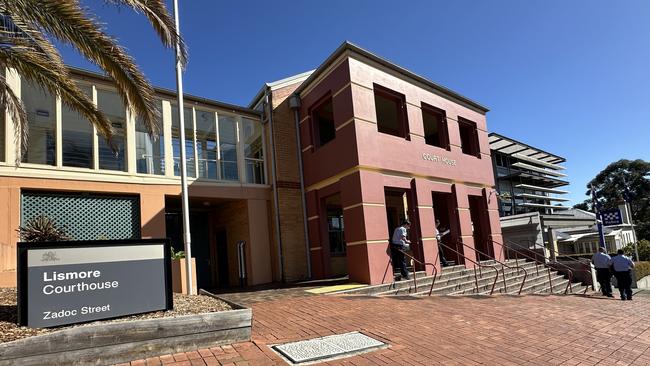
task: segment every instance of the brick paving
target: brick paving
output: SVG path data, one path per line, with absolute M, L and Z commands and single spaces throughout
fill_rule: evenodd
M 401 297 L 389 298 L 320 296 L 300 297 L 253 304 L 254 320 L 252 342 L 248 342 L 131 362 L 131 366 L 144 365 L 286 365 L 267 345 L 354 331 L 359 331 L 390 344 L 390 348 L 322 363 L 329 365 L 629 365 L 650 365 L 650 296 L 643 293 L 630 302 L 596 297 L 568 296 L 551 296 L 439 297 L 421 298 Z

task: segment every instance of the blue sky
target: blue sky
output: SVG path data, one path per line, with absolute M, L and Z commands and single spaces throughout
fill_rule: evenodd
M 345 39 L 489 107 L 488 129 L 565 157 L 571 198 L 575 203 L 583 201 L 586 183 L 609 163 L 621 158 L 650 160 L 650 2 L 641 0 L 618 2 L 595 0 L 571 1 L 466 1 L 462 0 L 401 2 L 377 0 L 281 1 L 247 1 L 181 0 L 181 31 L 189 47 L 190 59 L 185 75 L 185 88 L 188 93 L 246 106 L 262 84 L 315 68 Z M 172 52 L 161 47 L 143 16 L 95 0 L 85 0 L 113 36 L 129 51 L 154 85 L 175 89 Z M 73 51 L 63 47 L 64 60 L 74 66 L 95 69 Z

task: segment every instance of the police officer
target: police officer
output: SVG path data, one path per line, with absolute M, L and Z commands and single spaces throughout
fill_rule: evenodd
M 610 259 L 611 265 L 618 283 L 619 293 L 620 291 L 621 300 L 632 300 L 632 292 L 631 288 L 632 280 L 632 275 L 631 270 L 635 265 L 633 261 L 629 257 L 625 256 L 623 250 L 620 248 L 617 252 L 618 255 Z
M 603 296 L 614 297 L 612 293 L 611 280 L 611 274 L 610 265 L 611 257 L 606 253 L 606 249 L 603 247 L 599 247 L 599 250 L 593 255 L 591 260 L 594 265 L 596 269 L 596 277 L 601 289 Z
M 405 257 L 402 251 L 408 250 L 410 243 L 407 237 L 407 230 L 410 229 L 410 220 L 404 220 L 399 227 L 395 229 L 391 239 L 390 247 L 391 251 L 392 261 L 394 269 L 400 268 L 401 278 L 406 280 L 410 279 L 410 274 L 408 270 Z

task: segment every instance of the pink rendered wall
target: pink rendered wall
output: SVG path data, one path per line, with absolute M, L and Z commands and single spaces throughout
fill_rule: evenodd
M 384 71 L 378 69 L 355 59 L 349 60 L 356 133 L 359 165 L 405 172 L 415 175 L 488 185 L 493 187 L 494 183 L 486 125 L 485 115 L 448 100 L 410 82 Z M 405 95 L 406 101 L 410 141 L 403 138 L 378 132 L 374 101 L 373 84 L 377 84 Z M 424 131 L 421 108 L 422 102 L 441 109 L 446 112 L 451 151 L 426 144 L 424 138 Z M 457 120 L 460 116 L 477 124 L 481 158 L 462 154 Z M 435 155 L 456 160 L 456 166 L 423 159 L 423 154 Z
M 419 219 L 424 261 L 434 262 L 438 255 L 431 191 L 453 193 L 458 221 L 459 238 L 466 244 L 465 255 L 470 259 L 475 259 L 472 252 L 473 240 L 468 195 L 481 196 L 487 200 L 486 222 L 490 225 L 491 238 L 500 242 L 501 236 L 496 198 L 492 192 L 494 181 L 488 140 L 485 114 L 441 96 L 426 88 L 368 60 L 361 61 L 353 56 L 346 59 L 302 93 L 301 124 L 301 144 L 303 151 L 305 184 L 308 189 L 307 198 L 308 223 L 311 246 L 311 260 L 314 277 L 327 277 L 329 273 L 327 235 L 321 198 L 340 192 L 344 215 L 349 274 L 352 281 L 375 284 L 387 280 L 383 278 L 388 262 L 387 250 L 389 237 L 384 198 L 384 187 L 415 188 L 417 197 L 416 213 Z M 407 108 L 409 139 L 378 132 L 373 89 L 373 83 L 405 95 Z M 314 148 L 309 107 L 329 93 L 333 98 L 334 120 L 337 128 L 336 138 L 321 148 Z M 421 107 L 422 102 L 441 109 L 446 112 L 450 150 L 425 144 Z M 480 157 L 462 154 L 458 122 L 459 117 L 477 123 Z M 425 154 L 455 160 L 455 165 L 424 159 Z M 500 249 L 495 246 L 493 251 L 498 254 Z

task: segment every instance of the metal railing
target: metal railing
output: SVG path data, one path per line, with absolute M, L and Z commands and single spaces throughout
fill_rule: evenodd
M 583 270 L 579 269 L 577 270 L 570 267 L 557 261 L 546 261 L 546 257 L 544 255 L 544 260 L 540 260 L 537 255 L 533 256 L 528 255 L 528 257 L 536 262 L 554 270 L 560 272 L 562 272 L 556 268 L 562 268 L 566 273 L 569 278 L 569 280 L 565 289 L 564 294 L 573 293 L 572 283 L 574 282 L 575 277 L 574 272 L 583 272 L 588 276 L 584 278 L 591 278 L 591 271 Z M 512 246 L 520 248 L 530 252 L 530 248 L 525 247 L 519 243 L 508 240 L 507 241 L 508 246 L 490 239 L 489 240 L 490 242 L 494 243 L 514 252 L 518 255 L 523 255 L 522 250 L 520 249 L 514 249 Z M 584 293 L 588 291 L 590 283 L 586 282 Z M 538 246 L 538 244 L 532 241 L 525 241 L 531 244 Z M 592 280 L 591 286 L 593 290 L 595 288 Z M 550 269 L 549 271 L 549 282 L 550 280 Z M 550 290 L 553 292 L 552 284 Z
M 539 259 L 536 255 L 532 256 L 522 251 L 520 251 L 504 245 L 491 239 L 488 239 L 488 242 L 501 246 L 505 256 L 508 257 L 505 259 L 511 259 L 509 254 L 511 251 L 515 253 L 515 262 L 517 267 L 519 267 L 519 262 L 520 256 L 526 259 L 532 260 L 535 264 L 536 274 L 539 275 L 539 265 L 543 265 L 547 270 L 548 274 L 549 286 L 551 293 L 553 292 L 553 287 L 551 273 L 551 268 L 548 266 L 546 266 L 546 262 Z M 569 271 L 569 281 L 565 290 L 565 295 L 570 288 L 573 276 L 572 271 Z
M 589 288 L 589 282 L 578 279 L 575 275 L 576 272 L 581 272 L 585 274 L 585 279 L 592 279 L 591 272 L 591 261 L 585 258 L 575 257 L 570 254 L 562 254 L 562 257 L 566 257 L 570 258 L 579 263 L 590 269 L 576 269 L 566 265 L 561 262 L 557 260 L 557 254 L 555 260 L 549 261 L 552 265 L 560 267 L 566 268 L 566 270 L 571 270 L 574 274 L 573 278 L 580 280 L 580 282 L 586 284 L 585 289 L 585 294 Z M 525 243 L 537 245 L 538 244 L 531 240 L 524 240 Z M 591 290 L 595 289 L 593 279 L 591 282 Z M 518 243 L 513 242 L 508 239 L 508 243 L 511 244 L 517 245 Z
M 504 293 L 507 293 L 507 281 L 506 277 L 505 268 L 514 269 L 518 270 L 516 272 L 523 271 L 524 275 L 521 284 L 519 288 L 518 295 L 520 295 L 524 287 L 526 281 L 528 277 L 528 272 L 525 268 L 517 266 L 513 267 L 499 260 L 494 256 L 491 256 L 479 250 L 474 246 L 471 246 L 461 241 L 457 241 L 456 243 L 461 245 L 474 251 L 475 255 L 478 261 L 479 254 L 483 257 L 493 261 L 501 266 L 502 275 L 503 277 Z
M 425 270 L 426 275 L 426 266 L 431 266 L 433 279 L 429 291 L 428 296 L 431 296 L 438 272 L 437 268 L 434 264 L 427 262 L 423 262 L 417 259 L 403 250 L 398 249 L 402 254 L 409 258 L 416 263 L 422 266 Z M 387 275 L 388 271 L 392 264 L 392 255 L 390 245 L 388 249 L 389 253 L 389 260 L 382 280 L 382 284 L 384 283 Z M 417 271 L 413 267 L 413 280 L 414 292 L 417 293 Z M 393 285 L 395 282 L 393 278 Z
M 494 280 L 492 284 L 491 289 L 489 294 L 492 295 L 494 291 L 499 275 L 499 270 L 496 266 L 492 265 L 483 264 L 477 261 L 472 260 L 472 259 L 467 257 L 462 253 L 451 247 L 447 245 L 442 242 L 438 242 L 439 245 L 450 250 L 456 254 L 458 259 L 463 258 L 468 261 L 474 264 L 474 269 L 475 288 L 477 294 L 480 292 L 478 282 L 479 273 L 477 271 L 477 267 L 480 269 L 484 267 L 491 268 L 495 271 L 495 275 Z M 438 262 L 439 252 L 437 253 L 435 262 Z M 481 276 L 482 278 L 482 271 Z

